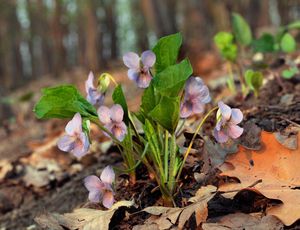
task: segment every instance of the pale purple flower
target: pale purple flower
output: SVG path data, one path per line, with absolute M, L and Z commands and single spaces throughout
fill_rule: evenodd
M 242 128 L 236 124 L 239 124 L 243 119 L 243 115 L 240 109 L 235 108 L 231 108 L 227 105 L 221 101 L 217 103 L 219 108 L 217 114 L 217 123 L 213 133 L 214 136 L 219 143 L 224 143 L 228 141 L 229 137 L 233 139 L 235 139 L 241 136 L 243 132 L 243 128 Z
M 99 106 L 103 104 L 104 100 L 104 94 L 100 93 L 94 85 L 94 74 L 90 71 L 88 78 L 85 83 L 85 88 L 87 95 L 86 99 L 87 99 L 88 103 L 89 102 L 93 105 L 97 105 Z
M 119 104 L 115 104 L 117 105 L 114 105 L 110 108 L 103 106 L 99 107 L 98 111 L 97 111 L 99 119 L 103 123 L 105 128 L 109 130 L 119 141 L 123 141 L 127 132 L 127 128 L 124 122 L 123 121 L 124 112 L 122 108 Z M 108 136 L 106 133 L 104 134 Z
M 151 72 L 150 74 L 150 69 L 154 64 L 156 60 L 156 56 L 155 55 L 152 51 L 148 50 L 142 53 L 141 58 L 137 54 L 133 52 L 129 52 L 124 55 L 123 57 L 123 61 L 125 65 L 129 68 L 128 72 L 128 76 L 129 78 L 137 83 L 138 87 L 143 88 L 147 88 L 149 85 L 152 79 Z
M 89 176 L 84 179 L 84 184 L 88 191 L 89 191 L 89 195 L 88 197 L 91 202 L 96 203 L 100 202 L 100 200 L 102 200 L 103 206 L 107 208 L 109 208 L 113 205 L 114 201 L 114 193 L 112 185 L 115 179 L 115 174 L 111 166 L 106 166 L 103 170 L 101 174 L 100 178 L 94 175 Z
M 59 149 L 66 152 L 70 152 L 76 156 L 76 157 L 80 158 L 86 154 L 89 148 L 90 143 L 87 134 L 82 131 L 82 119 L 80 114 L 76 113 L 72 119 L 72 120 L 68 122 L 65 128 L 66 135 L 63 136 L 59 139 L 57 144 Z
M 202 113 L 204 110 L 204 106 L 205 104 L 210 102 L 211 100 L 208 87 L 206 86 L 200 77 L 191 77 L 187 80 L 185 88 L 185 93 L 183 101 L 181 104 L 180 113 L 181 118 L 186 118 L 194 114 Z

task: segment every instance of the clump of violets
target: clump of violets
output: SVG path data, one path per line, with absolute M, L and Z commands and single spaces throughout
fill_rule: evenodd
M 209 103 L 211 100 L 208 87 L 204 84 L 203 80 L 199 77 L 191 77 L 187 80 L 185 88 L 185 93 L 183 101 L 181 104 L 180 113 L 181 118 L 186 118 L 194 114 L 203 113 L 205 104 Z
M 57 144 L 59 149 L 66 152 L 70 152 L 76 156 L 76 157 L 80 158 L 86 154 L 89 148 L 90 142 L 89 144 L 89 139 L 87 135 L 82 129 L 82 119 L 80 114 L 76 113 L 72 119 L 72 120 L 68 122 L 65 128 L 66 135 L 62 136 L 59 140 Z
M 116 137 L 119 141 L 123 141 L 127 132 L 127 128 L 124 122 L 123 121 L 124 112 L 122 107 L 118 104 L 114 105 L 110 108 L 103 106 L 99 107 L 98 111 L 97 111 L 99 119 L 104 125 L 105 128 L 112 133 L 112 135 Z M 106 132 L 105 135 L 107 135 Z
M 128 78 L 136 82 L 138 87 L 143 88 L 147 88 L 152 80 L 152 76 L 150 71 L 151 67 L 155 64 L 156 58 L 155 54 L 152 51 L 148 50 L 142 53 L 141 57 L 139 57 L 137 53 L 131 52 L 126 53 L 123 57 L 124 64 L 129 68 L 128 73 Z
M 89 192 L 88 199 L 93 203 L 97 203 L 101 201 L 102 199 L 102 203 L 104 207 L 109 208 L 113 205 L 114 201 L 114 196 L 113 183 L 115 179 L 115 174 L 111 166 L 106 166 L 103 170 L 100 176 L 100 178 L 94 175 L 89 176 L 84 179 L 84 184 L 87 189 Z
M 88 78 L 85 83 L 85 88 L 87 95 L 86 99 L 87 99 L 88 103 L 89 101 L 92 105 L 96 105 L 99 106 L 103 104 L 104 100 L 104 94 L 98 91 L 96 87 L 94 85 L 94 75 L 91 71 L 88 76 Z
M 227 105 L 221 101 L 217 103 L 219 108 L 217 114 L 217 123 L 213 133 L 214 136 L 219 143 L 223 143 L 227 142 L 230 138 L 235 139 L 241 136 L 243 132 L 243 128 L 237 125 L 243 120 L 243 115 L 240 109 L 235 108 L 231 108 Z

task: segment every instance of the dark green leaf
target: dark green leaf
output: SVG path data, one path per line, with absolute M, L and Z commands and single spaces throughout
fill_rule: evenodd
M 128 120 L 128 108 L 125 96 L 123 92 L 122 87 L 123 86 L 119 85 L 114 89 L 114 91 L 112 95 L 113 100 L 115 104 L 117 104 L 121 105 L 124 111 L 124 117 L 125 115 L 124 119 L 127 124 Z
M 154 46 L 153 51 L 155 53 L 156 57 L 156 61 L 155 65 L 156 73 L 158 73 L 162 71 L 166 68 L 171 65 L 173 65 L 176 63 L 180 47 L 182 43 L 182 37 L 180 33 L 176 33 L 168 36 L 162 37 L 164 38 L 159 39 L 158 43 Z
M 280 46 L 282 50 L 283 51 L 288 53 L 292 52 L 296 50 L 296 42 L 292 35 L 288 33 L 285 33 L 281 39 Z
M 156 106 L 149 114 L 150 117 L 157 122 L 171 133 L 173 133 L 175 130 L 177 126 L 179 118 L 180 101 L 180 97 L 172 97 L 162 96 L 159 102 Z
M 265 33 L 259 39 L 253 40 L 252 45 L 253 48 L 255 52 L 271 52 L 275 51 L 275 40 L 273 35 Z
M 233 13 L 232 16 L 232 25 L 234 34 L 237 41 L 241 44 L 247 46 L 248 44 L 249 46 L 252 41 L 252 34 L 250 28 L 248 24 L 242 16 L 236 13 Z
M 86 99 L 82 97 L 78 90 L 72 85 L 64 85 L 60 86 L 51 88 L 46 88 L 42 90 L 42 97 L 36 105 L 34 109 L 35 114 L 39 118 L 71 118 L 74 114 L 78 112 L 84 117 L 97 116 L 96 110 Z
M 174 97 L 178 96 L 178 95 L 183 88 L 186 81 L 189 78 L 193 71 L 190 62 L 186 59 L 184 60 L 178 64 L 167 67 L 166 69 L 156 75 L 153 80 L 153 84 L 155 88 L 160 93 L 163 95 Z
M 159 101 L 160 97 L 156 92 L 152 81 L 148 88 L 147 89 L 146 88 L 142 97 L 142 102 L 141 107 L 144 113 L 147 114 L 156 106 Z

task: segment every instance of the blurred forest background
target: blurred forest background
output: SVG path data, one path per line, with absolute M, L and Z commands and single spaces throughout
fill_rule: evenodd
M 60 77 L 61 73 L 80 67 L 89 70 L 97 71 L 112 68 L 119 65 L 122 54 L 130 50 L 139 52 L 152 46 L 159 37 L 179 31 L 183 33 L 185 40 L 184 49 L 194 64 L 213 47 L 212 37 L 218 30 L 228 30 L 230 26 L 230 16 L 233 11 L 237 12 L 244 16 L 251 26 L 255 35 L 260 33 L 261 27 L 271 29 L 300 18 L 300 0 L 170 0 L 33 0 L 0 0 L 0 96 L 8 94 L 11 90 L 26 84 L 45 75 L 50 75 L 54 78 Z

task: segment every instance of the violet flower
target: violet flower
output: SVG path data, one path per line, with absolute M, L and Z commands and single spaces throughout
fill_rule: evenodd
M 65 128 L 66 135 L 65 135 L 59 139 L 57 144 L 59 149 L 66 152 L 70 152 L 76 156 L 76 157 L 80 158 L 86 154 L 89 148 L 90 143 L 87 134 L 82 131 L 82 119 L 80 114 L 76 113 L 72 119 L 72 120 L 68 122 Z
M 119 141 L 123 141 L 127 132 L 127 128 L 124 122 L 123 121 L 124 112 L 122 108 L 119 104 L 115 104 L 117 105 L 114 105 L 110 108 L 103 106 L 99 107 L 98 111 L 97 111 L 99 119 L 103 123 L 105 128 L 109 130 Z M 104 132 L 107 137 L 109 135 L 108 134 Z
M 102 200 L 103 206 L 107 208 L 109 208 L 113 205 L 114 201 L 114 192 L 112 186 L 113 181 L 114 182 L 115 178 L 115 174 L 111 166 L 106 166 L 103 170 L 101 174 L 100 178 L 94 175 L 89 176 L 84 179 L 84 184 L 87 189 L 89 193 L 88 197 L 91 202 L 96 203 L 100 202 L 100 200 Z
M 129 52 L 124 55 L 123 57 L 123 61 L 125 65 L 129 68 L 128 72 L 128 76 L 129 78 L 137 83 L 138 87 L 143 88 L 147 88 L 149 85 L 152 79 L 151 72 L 150 74 L 150 69 L 154 64 L 156 60 L 156 56 L 155 55 L 152 51 L 148 50 L 142 53 L 141 58 L 137 54 L 133 52 Z
M 219 143 L 224 143 L 228 141 L 229 137 L 233 139 L 235 139 L 241 136 L 243 132 L 243 128 L 242 128 L 236 124 L 239 124 L 243 119 L 243 115 L 240 109 L 235 108 L 231 108 L 227 105 L 221 101 L 217 103 L 219 108 L 217 114 L 217 123 L 213 133 L 214 136 Z
M 205 104 L 210 102 L 211 100 L 208 87 L 206 86 L 200 77 L 191 77 L 187 80 L 185 88 L 185 93 L 183 101 L 181 104 L 180 113 L 181 118 L 186 118 L 194 114 L 202 113 L 204 110 L 204 106 Z
M 85 87 L 87 95 L 86 99 L 87 99 L 88 103 L 89 102 L 93 105 L 97 105 L 99 106 L 103 104 L 104 100 L 104 94 L 100 93 L 94 85 L 94 74 L 90 71 L 88 78 L 85 83 Z

